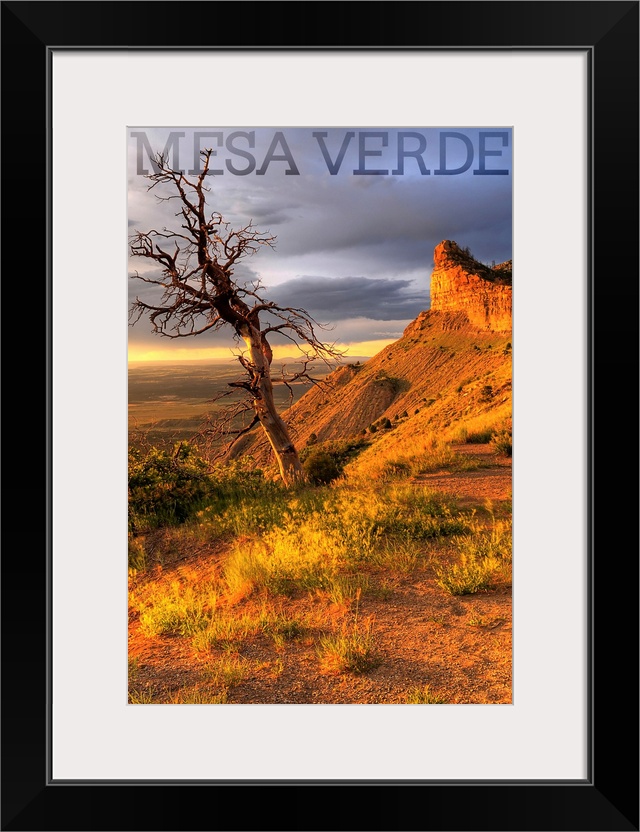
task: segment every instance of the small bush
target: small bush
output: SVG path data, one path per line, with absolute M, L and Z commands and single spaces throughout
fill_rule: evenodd
M 504 429 L 492 436 L 491 443 L 496 453 L 510 457 L 512 456 L 512 431 L 508 429 Z
M 466 439 L 466 443 L 471 444 L 485 444 L 490 442 L 493 436 L 493 431 L 490 429 L 484 429 L 486 430 L 468 431 Z
M 345 464 L 359 454 L 366 443 L 359 437 L 349 440 L 342 440 L 330 441 L 306 447 L 301 453 L 301 459 L 305 472 L 313 484 L 318 485 L 328 484 L 342 475 Z
M 434 693 L 430 690 L 430 686 L 427 684 L 421 687 L 415 687 L 410 690 L 407 695 L 405 701 L 408 704 L 446 704 L 446 699 L 439 695 Z
M 451 595 L 463 595 L 474 594 L 489 587 L 499 562 L 495 559 L 478 560 L 463 554 L 457 564 L 436 570 L 436 583 Z
M 307 457 L 302 465 L 311 482 L 317 485 L 324 484 L 328 484 L 341 475 L 341 469 L 335 459 L 327 451 L 318 450 Z
M 381 664 L 379 657 L 374 654 L 373 623 L 372 616 L 360 622 L 356 619 L 350 624 L 343 624 L 339 631 L 335 634 L 324 636 L 320 638 L 317 650 L 322 669 L 329 672 L 349 671 L 358 674 L 367 672 Z

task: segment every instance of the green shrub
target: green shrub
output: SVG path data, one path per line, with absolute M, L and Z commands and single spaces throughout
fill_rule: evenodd
M 485 430 L 468 431 L 466 439 L 466 443 L 471 444 L 485 444 L 490 442 L 493 436 L 493 431 L 490 429 L 483 429 Z
M 361 437 L 348 440 L 329 441 L 308 446 L 302 450 L 300 456 L 304 469 L 312 483 L 316 485 L 321 485 L 330 483 L 342 474 L 345 465 L 362 451 L 367 444 Z M 373 424 L 370 428 L 376 428 Z
M 133 533 L 164 525 L 176 525 L 182 523 L 197 512 L 204 504 L 212 489 L 212 482 L 207 472 L 207 464 L 188 443 L 176 444 L 172 452 L 154 447 L 144 451 L 136 448 L 129 449 L 129 528 Z
M 315 484 L 327 484 L 336 479 L 341 473 L 341 469 L 336 460 L 332 455 L 325 451 L 321 450 L 317 450 L 306 458 L 302 466 L 310 480 Z
M 282 503 L 277 498 L 283 491 L 279 483 L 267 481 L 261 469 L 250 469 L 251 460 L 238 460 L 219 465 L 211 466 L 199 455 L 194 447 L 183 442 L 178 444 L 170 451 L 153 447 L 145 451 L 135 448 L 129 450 L 129 531 L 135 535 L 155 528 L 180 525 L 200 514 L 201 510 L 206 509 L 206 520 L 210 521 L 215 517 L 222 519 L 230 508 L 241 510 L 247 501 L 257 505 L 252 519 L 258 526 L 265 510 L 271 516 Z

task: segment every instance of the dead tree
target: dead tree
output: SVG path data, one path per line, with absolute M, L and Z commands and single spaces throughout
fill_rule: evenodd
M 319 358 L 327 364 L 343 355 L 333 344 L 324 343 L 317 335 L 320 325 L 303 309 L 282 306 L 263 297 L 259 281 L 242 285 L 234 279 L 234 267 L 241 259 L 253 255 L 263 246 L 274 248 L 275 236 L 257 231 L 251 222 L 234 230 L 220 213 L 208 210 L 206 196 L 210 191 L 206 182 L 212 150 L 204 150 L 202 154 L 202 171 L 194 182 L 171 168 L 165 155 L 155 156 L 154 172 L 148 175 L 150 191 L 160 185 L 169 186 L 169 195 L 157 194 L 159 201 L 178 202 L 179 230 L 166 228 L 135 233 L 130 240 L 130 255 L 154 262 L 156 267 L 147 273 L 134 272 L 129 277 L 157 287 L 158 299 L 154 302 L 136 297 L 129 312 L 132 325 L 147 315 L 155 333 L 173 339 L 196 336 L 227 327 L 244 343 L 244 349 L 237 357 L 244 371 L 241 379 L 231 385 L 248 393 L 253 414 L 251 424 L 236 432 L 236 440 L 259 423 L 264 431 L 277 461 L 282 480 L 288 485 L 305 478 L 298 454 L 286 425 L 276 410 L 273 393 L 273 381 L 292 381 L 284 377 L 272 379 L 271 367 L 273 355 L 268 338 L 277 332 L 294 343 L 303 357 L 303 371 L 295 374 L 295 378 L 313 381 L 307 370 L 311 361 Z

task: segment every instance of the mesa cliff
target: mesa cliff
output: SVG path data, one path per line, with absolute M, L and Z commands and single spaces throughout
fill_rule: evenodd
M 461 249 L 454 241 L 444 240 L 434 250 L 434 268 L 431 278 L 431 310 L 446 312 L 463 312 L 472 324 L 484 330 L 501 331 L 512 330 L 512 310 L 511 261 L 488 267 L 477 261 L 469 254 L 468 250 Z

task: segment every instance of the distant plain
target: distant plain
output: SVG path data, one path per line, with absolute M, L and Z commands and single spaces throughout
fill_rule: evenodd
M 231 402 L 239 400 L 240 392 L 216 401 L 218 395 L 233 390 L 229 385 L 241 377 L 242 367 L 232 359 L 228 363 L 199 361 L 167 362 L 130 362 L 128 373 L 128 409 L 129 441 L 134 445 L 143 435 L 147 442 L 163 445 L 190 439 L 198 432 L 208 415 L 214 416 Z M 274 390 L 277 407 L 281 412 L 296 401 L 308 390 L 308 386 L 296 381 L 289 387 L 281 383 L 276 384 Z M 313 376 L 323 378 L 330 368 L 320 363 L 313 366 Z M 295 372 L 301 366 L 291 361 L 284 364 L 288 371 Z M 274 378 L 278 378 L 279 369 L 275 371 Z M 274 369 L 278 366 L 274 361 Z

